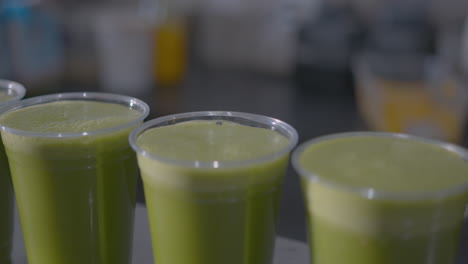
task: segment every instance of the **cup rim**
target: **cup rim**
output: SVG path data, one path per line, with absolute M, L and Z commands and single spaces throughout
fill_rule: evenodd
M 281 120 L 266 116 L 255 114 L 241 112 L 227 111 L 199 111 L 197 112 L 189 112 L 169 115 L 153 119 L 142 124 L 132 131 L 129 136 L 129 140 L 130 144 L 136 153 L 144 157 L 159 161 L 166 164 L 187 168 L 206 169 L 240 168 L 275 160 L 284 156 L 292 150 L 297 145 L 298 139 L 298 133 L 292 126 Z M 258 127 L 268 128 L 287 137 L 289 141 L 288 145 L 273 153 L 261 156 L 250 160 L 232 161 L 215 161 L 179 160 L 156 155 L 142 149 L 137 143 L 137 138 L 147 130 L 156 127 L 165 126 L 194 120 L 216 120 L 229 121 L 247 125 L 240 121 L 248 122 L 252 124 L 263 125 Z
M 421 191 L 412 193 L 383 191 L 375 188 L 363 187 L 358 187 L 348 186 L 339 182 L 327 179 L 313 172 L 306 170 L 300 163 L 300 159 L 302 155 L 310 146 L 323 142 L 341 138 L 358 137 L 381 137 L 411 140 L 432 145 L 459 155 L 462 159 L 468 162 L 468 150 L 454 144 L 441 141 L 402 133 L 381 132 L 360 131 L 356 132 L 346 132 L 338 133 L 322 136 L 306 141 L 296 148 L 292 154 L 292 165 L 300 177 L 312 182 L 326 186 L 333 189 L 342 190 L 349 193 L 353 193 L 367 199 L 372 200 L 376 199 L 404 201 L 413 200 L 437 200 L 456 195 L 468 191 L 468 181 L 464 184 L 452 187 L 434 191 Z
M 9 100 L 1 104 L 3 105 L 18 101 L 22 99 L 25 95 L 26 91 L 25 87 L 21 84 L 13 81 L 2 79 L 0 79 L 0 90 L 6 90 L 8 94 L 10 94 L 14 92 L 16 94 L 15 97 L 14 97 Z
M 1 112 L 0 118 L 5 115 L 13 111 L 20 109 L 51 102 L 71 100 L 72 101 L 91 101 L 113 103 L 123 105 L 140 112 L 140 116 L 126 123 L 116 126 L 103 129 L 81 132 L 66 132 L 62 133 L 58 132 L 37 132 L 12 128 L 5 125 L 0 122 L 0 130 L 6 132 L 22 136 L 36 137 L 41 138 L 72 138 L 97 135 L 101 134 L 114 132 L 122 129 L 136 125 L 145 119 L 149 113 L 149 106 L 141 100 L 133 97 L 117 94 L 93 92 L 72 92 L 68 93 L 59 93 L 34 97 L 17 102 L 12 105 L 5 111 Z

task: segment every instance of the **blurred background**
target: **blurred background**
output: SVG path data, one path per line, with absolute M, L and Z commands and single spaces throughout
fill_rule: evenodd
M 0 78 L 14 80 L 25 85 L 29 96 L 68 91 L 101 91 L 131 95 L 143 99 L 152 107 L 150 118 L 181 112 L 205 110 L 224 110 L 249 112 L 276 117 L 293 125 L 300 133 L 300 142 L 320 135 L 345 131 L 368 130 L 403 132 L 439 139 L 467 146 L 466 125 L 468 101 L 468 1 L 464 0 L 136 0 L 0 0 Z M 279 230 L 280 235 L 305 241 L 304 209 L 297 176 L 290 168 L 285 183 Z M 139 201 L 145 202 L 140 190 Z

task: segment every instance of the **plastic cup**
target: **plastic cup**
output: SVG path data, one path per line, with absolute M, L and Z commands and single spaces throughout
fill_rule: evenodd
M 13 192 L 11 184 L 10 172 L 3 145 L 0 139 L 0 264 L 11 264 L 11 258 L 13 226 Z M 26 91 L 22 85 L 17 83 L 5 80 L 0 80 L 0 109 L 6 109 L 14 102 L 22 99 Z
M 297 142 L 297 132 L 289 125 L 273 118 L 252 114 L 232 112 L 195 112 L 172 115 L 155 119 L 145 123 L 131 133 L 130 142 L 137 155 L 139 167 L 142 177 L 149 217 L 155 263 L 166 264 L 220 264 L 270 264 L 272 260 L 281 187 L 287 165 L 290 152 Z M 285 137 L 287 144 L 264 155 L 227 161 L 221 156 L 216 160 L 199 160 L 198 156 L 192 159 L 172 158 L 145 150 L 145 146 L 140 144 L 139 139 L 153 129 L 166 126 L 185 125 L 189 120 L 194 124 L 211 121 L 211 126 L 231 124 L 260 128 L 253 133 L 264 133 L 263 129 L 273 131 Z M 225 131 L 234 140 L 250 136 L 240 133 L 231 127 Z M 179 126 L 181 133 L 177 132 L 169 136 L 168 140 L 181 140 L 184 128 Z M 225 135 L 215 129 L 205 134 L 207 138 Z M 268 139 L 266 143 L 259 144 L 250 148 L 262 147 L 262 144 L 276 144 Z M 210 149 L 209 143 L 204 142 L 198 147 Z M 228 145 L 217 141 L 213 144 Z M 228 146 L 225 151 L 233 151 Z
M 468 158 L 468 152 L 460 147 L 450 144 L 402 134 L 371 132 L 356 132 L 330 135 L 308 141 L 295 150 L 292 157 L 293 166 L 300 176 L 308 219 L 308 237 L 311 253 L 311 264 L 334 264 L 338 263 L 357 264 L 451 264 L 455 263 L 459 246 L 465 208 L 468 200 L 468 181 L 448 188 L 436 186 L 428 191 L 416 190 L 414 186 L 405 191 L 390 191 L 381 187 L 370 187 L 362 188 L 349 182 L 345 183 L 332 177 L 334 173 L 342 173 L 341 179 L 346 177 L 352 181 L 354 166 L 363 166 L 372 171 L 371 175 L 388 170 L 395 171 L 395 163 L 388 165 L 383 159 L 368 161 L 370 165 L 364 164 L 346 165 L 346 171 L 340 168 L 340 163 L 345 157 L 352 159 L 367 147 L 349 149 L 349 154 L 343 155 L 333 161 L 336 167 L 332 172 L 323 169 L 317 160 L 325 155 L 324 148 L 328 146 L 327 153 L 332 153 L 329 146 L 346 146 L 338 151 L 348 151 L 346 143 L 356 139 L 391 140 L 398 140 L 398 148 L 407 148 L 409 144 L 416 143 L 426 147 L 424 162 L 417 163 L 422 157 L 414 156 L 409 159 L 403 158 L 403 164 L 410 164 L 412 176 L 414 170 L 423 171 L 432 151 L 445 155 L 456 155 L 461 159 L 456 163 L 462 166 Z M 436 169 L 447 173 L 439 177 L 444 177 L 451 173 L 464 174 L 444 166 Z M 383 152 L 391 152 L 397 145 L 392 145 Z M 314 156 L 304 154 L 315 152 Z M 421 185 L 428 184 L 421 181 Z M 315 173 L 320 170 L 322 174 Z M 428 176 L 427 172 L 422 174 Z
M 19 211 L 28 261 L 33 264 L 65 264 L 102 263 L 125 264 L 131 263 L 131 251 L 136 190 L 137 170 L 135 156 L 128 143 L 128 135 L 132 129 L 142 122 L 149 112 L 148 106 L 140 100 L 127 96 L 99 93 L 66 93 L 35 97 L 24 100 L 16 104 L 0 116 L 2 132 L 2 137 L 12 173 L 12 179 Z M 18 129 L 5 125 L 3 118 L 29 108 L 58 101 L 69 104 L 73 101 L 89 101 L 120 105 L 137 112 L 135 119 L 93 130 L 94 124 L 89 125 L 87 130 L 79 133 L 63 132 L 38 132 L 22 128 Z M 66 119 L 70 112 L 63 107 L 58 112 Z M 51 122 L 47 115 L 37 122 Z
M 385 132 L 406 133 L 418 136 L 457 143 L 461 142 L 463 138 L 468 106 L 468 93 L 466 87 L 466 78 L 459 72 L 452 68 L 439 57 L 425 56 L 421 54 L 389 54 L 374 52 L 365 52 L 356 56 L 353 62 L 353 70 L 356 82 L 355 88 L 356 92 L 357 105 L 363 119 L 370 129 Z

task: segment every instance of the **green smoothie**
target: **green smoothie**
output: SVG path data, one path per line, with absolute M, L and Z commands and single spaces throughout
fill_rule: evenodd
M 139 153 L 138 160 L 143 179 L 151 230 L 155 263 L 166 264 L 271 264 L 278 211 L 278 202 L 289 154 L 287 153 L 271 158 L 261 159 L 285 149 L 291 144 L 288 138 L 272 130 L 253 127 L 227 121 L 216 120 L 204 121 L 199 120 L 183 122 L 173 125 L 152 128 L 144 132 L 137 138 L 136 143 L 144 152 L 151 153 L 152 157 Z M 207 162 L 213 166 L 207 167 Z
M 13 221 L 13 192 L 11 184 L 10 172 L 3 145 L 0 139 L 0 264 L 10 264 L 10 255 L 12 247 Z M 24 93 L 24 90 L 21 94 L 8 86 L 9 85 L 4 85 L 4 81 L 0 83 L 0 107 L 4 107 L 6 103 L 21 99 Z
M 135 125 L 125 126 L 135 120 L 142 119 L 142 113 L 123 105 L 103 102 L 74 100 L 65 100 L 29 106 L 9 112 L 0 117 L 0 124 L 7 127 L 2 136 L 11 169 L 12 177 L 22 225 L 29 264 L 131 264 L 131 249 L 133 217 L 135 204 L 136 178 L 137 171 L 135 156 L 128 143 L 128 134 Z
M 3 146 L 3 145 L 0 139 L 0 264 L 10 264 L 10 256 L 12 245 L 13 223 L 13 192 L 11 184 L 10 173 L 7 160 Z
M 308 211 L 309 242 L 311 249 L 311 264 L 335 264 L 339 263 L 354 264 L 448 264 L 455 263 L 464 211 L 468 200 L 466 189 L 468 182 L 468 164 L 460 155 L 434 144 L 419 140 L 373 135 L 338 137 L 315 142 L 299 152 L 295 168 L 299 167 L 303 177 L 302 184 Z

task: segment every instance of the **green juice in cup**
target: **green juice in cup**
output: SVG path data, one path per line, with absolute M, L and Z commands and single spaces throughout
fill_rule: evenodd
M 10 256 L 12 248 L 13 220 L 13 192 L 11 184 L 10 172 L 7 159 L 4 150 L 3 144 L 0 139 L 0 264 L 10 264 L 11 262 Z M 0 108 L 4 108 L 7 109 L 9 104 L 19 100 L 25 95 L 25 88 L 20 84 L 13 82 L 4 80 L 0 80 Z
M 279 197 L 290 150 L 295 144 L 297 136 L 291 127 L 278 120 L 247 114 L 224 112 L 200 112 L 176 115 L 154 120 L 145 124 L 132 133 L 130 140 L 138 155 L 138 161 L 143 181 L 150 223 L 155 263 L 163 264 L 271 264 L 276 231 Z
M 0 264 L 10 264 L 10 257 L 12 246 L 13 222 L 13 194 L 8 163 L 3 147 L 0 140 L 0 209 Z
M 303 145 L 295 152 L 293 160 L 294 166 L 302 177 L 302 183 L 308 214 L 309 241 L 311 249 L 311 264 L 334 264 L 338 263 L 355 264 L 455 264 L 465 209 L 468 199 L 468 167 L 466 151 L 453 145 L 402 135 L 379 133 L 345 133 L 317 139 Z
M 128 135 L 132 129 L 142 121 L 148 112 L 147 105 L 138 100 L 123 96 L 93 93 L 70 93 L 32 98 L 21 102 L 11 110 L 0 116 L 0 123 L 3 129 L 2 136 L 9 162 L 23 231 L 28 260 L 29 264 L 131 264 L 131 247 L 137 171 L 135 156 L 128 143 Z

